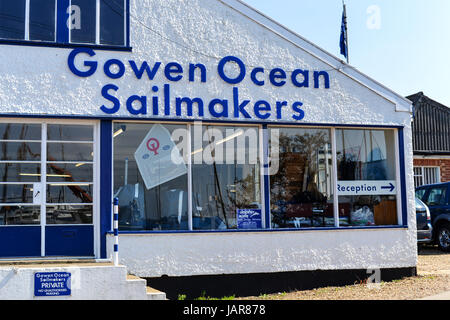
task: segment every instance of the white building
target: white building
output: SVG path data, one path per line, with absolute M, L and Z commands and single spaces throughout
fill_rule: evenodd
M 8 18 L 0 20 L 0 145 L 0 244 L 0 258 L 110 257 L 113 244 L 112 228 L 112 198 L 119 197 L 120 260 L 131 273 L 147 278 L 217 275 L 276 274 L 317 270 L 347 272 L 377 268 L 388 274 L 414 274 L 417 260 L 411 134 L 411 102 L 238 0 L 65 0 L 45 1 L 32 0 L 0 1 L 0 15 Z

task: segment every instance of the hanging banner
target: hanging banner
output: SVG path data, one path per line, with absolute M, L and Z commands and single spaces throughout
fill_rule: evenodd
M 170 132 L 163 126 L 159 124 L 155 124 L 141 142 L 134 155 L 139 171 L 146 186 L 147 190 L 172 180 L 185 174 L 187 174 L 187 167 L 182 158 L 179 150 L 173 140 L 172 140 Z

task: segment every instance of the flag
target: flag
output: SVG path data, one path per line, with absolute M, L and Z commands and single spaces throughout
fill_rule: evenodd
M 340 45 L 340 53 L 346 58 L 348 63 L 348 42 L 347 25 L 346 8 L 344 3 L 342 18 L 341 28 Z

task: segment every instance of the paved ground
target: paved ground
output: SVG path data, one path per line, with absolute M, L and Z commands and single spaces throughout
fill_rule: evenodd
M 260 299 L 277 300 L 395 300 L 434 299 L 450 299 L 450 254 L 441 253 L 437 248 L 428 246 L 419 249 L 418 267 L 418 275 L 416 276 L 390 282 L 383 282 L 377 285 L 369 286 L 363 283 L 344 287 L 329 287 L 317 289 L 285 293 L 281 293 L 273 295 L 264 295 L 257 297 L 245 297 L 237 299 L 250 300 Z

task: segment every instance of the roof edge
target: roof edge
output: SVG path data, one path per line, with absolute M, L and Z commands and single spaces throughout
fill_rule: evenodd
M 271 18 L 241 0 L 216 0 L 235 10 L 243 15 L 268 29 L 278 35 L 297 45 L 310 54 L 314 56 L 338 71 L 363 85 L 395 104 L 397 112 L 407 112 L 412 114 L 413 110 L 411 101 L 368 76 L 358 70 L 332 54 L 323 49 Z M 346 72 L 341 69 L 343 64 L 345 66 Z

